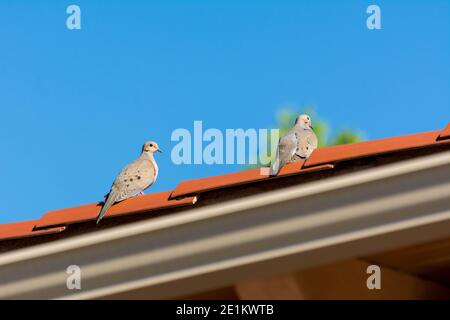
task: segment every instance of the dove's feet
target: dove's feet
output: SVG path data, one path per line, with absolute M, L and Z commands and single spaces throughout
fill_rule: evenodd
M 138 193 L 138 196 L 140 196 L 144 195 L 144 192 L 140 191 L 142 192 Z

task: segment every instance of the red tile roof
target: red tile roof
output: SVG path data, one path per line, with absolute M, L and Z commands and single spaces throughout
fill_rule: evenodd
M 0 224 L 0 240 L 14 239 L 19 238 L 29 237 L 47 234 L 57 233 L 65 230 L 65 226 L 36 231 L 33 230 L 36 224 L 37 220 L 28 220 L 28 221 L 8 223 L 9 224 Z
M 449 143 L 445 140 L 439 140 L 441 133 L 445 133 L 449 126 L 443 130 L 413 134 L 369 141 L 359 142 L 351 144 L 338 145 L 325 148 L 320 148 L 314 151 L 305 163 L 305 167 L 309 167 L 327 163 L 333 163 L 344 160 L 350 160 L 352 159 L 398 151 L 430 146 L 442 143 Z
M 324 170 L 333 168 L 334 164 L 340 161 L 353 159 L 399 151 L 435 145 L 443 143 L 449 143 L 449 140 L 438 140 L 439 135 L 450 127 L 450 123 L 445 130 L 441 130 L 395 137 L 361 142 L 327 147 L 316 149 L 307 160 L 289 164 L 282 169 L 280 173 L 276 178 L 295 174 L 300 174 L 308 172 Z M 267 179 L 268 177 L 260 174 L 260 169 L 254 169 L 223 175 L 184 181 L 180 182 L 173 192 L 171 196 L 176 197 L 184 196 L 226 187 Z
M 222 175 L 190 180 L 182 181 L 173 191 L 171 195 L 172 198 L 179 197 L 202 192 L 209 191 L 221 188 L 251 183 L 265 180 L 269 178 L 267 174 L 262 174 L 260 169 L 251 169 Z M 333 169 L 333 165 L 328 164 L 311 168 L 303 168 L 304 160 L 289 164 L 282 168 L 278 176 L 270 178 L 281 178 L 287 176 L 312 172 L 329 169 Z
M 169 199 L 171 191 L 165 191 L 136 197 L 120 202 L 113 206 L 108 210 L 107 215 L 109 217 L 149 211 L 184 206 L 193 205 L 196 201 L 196 197 L 189 197 L 178 200 L 176 199 Z M 65 225 L 97 219 L 96 218 L 100 209 L 100 203 L 95 203 L 64 209 L 48 211 L 36 224 L 37 229 L 64 224 Z
M 277 177 L 269 177 L 261 173 L 260 169 L 246 170 L 228 174 L 191 180 L 183 181 L 173 190 L 155 193 L 126 200 L 113 206 L 104 218 L 115 216 L 127 215 L 172 208 L 193 206 L 200 194 L 209 191 L 274 179 L 281 179 L 287 176 L 297 175 L 328 170 L 332 170 L 338 162 L 390 153 L 394 154 L 400 151 L 437 146 L 443 144 L 450 144 L 450 122 L 445 129 L 436 131 L 408 135 L 323 148 L 316 149 L 308 160 L 289 164 L 285 166 Z M 44 214 L 42 219 L 4 224 L 0 224 L 0 240 L 14 239 L 62 232 L 71 224 L 89 221 L 94 221 L 99 210 L 99 202 L 65 209 L 50 211 Z

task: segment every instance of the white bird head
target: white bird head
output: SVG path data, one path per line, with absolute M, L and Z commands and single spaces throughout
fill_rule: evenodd
M 153 141 L 149 141 L 144 144 L 142 148 L 142 153 L 151 153 L 158 152 L 162 153 L 162 152 L 159 148 L 158 144 L 157 143 Z
M 296 120 L 295 125 L 298 126 L 303 129 L 307 129 L 308 130 L 313 128 L 311 119 L 308 115 L 304 114 L 301 115 L 296 118 Z

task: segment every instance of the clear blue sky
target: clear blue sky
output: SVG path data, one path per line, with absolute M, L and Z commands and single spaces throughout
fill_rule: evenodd
M 156 140 L 166 152 L 158 157 L 160 177 L 148 192 L 172 189 L 182 180 L 239 170 L 239 166 L 175 165 L 170 161 L 171 133 L 176 128 L 192 128 L 194 120 L 202 120 L 205 128 L 264 128 L 275 126 L 277 110 L 286 105 L 314 105 L 321 116 L 336 129 L 347 127 L 364 131 L 368 140 L 443 128 L 450 119 L 450 1 L 283 1 L 178 1 L 2 1 L 0 5 L 0 131 L 2 182 L 0 189 L 0 223 L 37 218 L 48 210 L 101 201 L 121 167 L 137 156 L 144 140 Z M 366 28 L 366 7 L 373 3 L 381 6 L 382 30 L 371 31 Z M 66 28 L 66 7 L 71 4 L 80 5 L 82 13 L 82 29 L 71 31 Z

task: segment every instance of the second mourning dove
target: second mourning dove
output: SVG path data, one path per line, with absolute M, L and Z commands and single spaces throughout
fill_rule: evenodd
M 152 185 L 156 180 L 158 173 L 158 167 L 154 157 L 154 152 L 162 152 L 159 148 L 156 142 L 151 141 L 144 144 L 140 155 L 137 159 L 126 166 L 122 170 L 113 182 L 110 192 L 105 198 L 105 202 L 97 217 L 97 225 L 109 208 L 115 203 L 119 202 L 128 198 L 143 194 L 143 191 Z
M 307 115 L 304 114 L 297 117 L 293 128 L 286 133 L 279 141 L 277 149 L 276 158 L 271 167 L 269 173 L 271 175 L 277 175 L 281 169 L 287 163 L 300 159 L 305 159 L 309 157 L 313 150 L 317 148 L 317 138 L 312 129 L 311 118 Z

